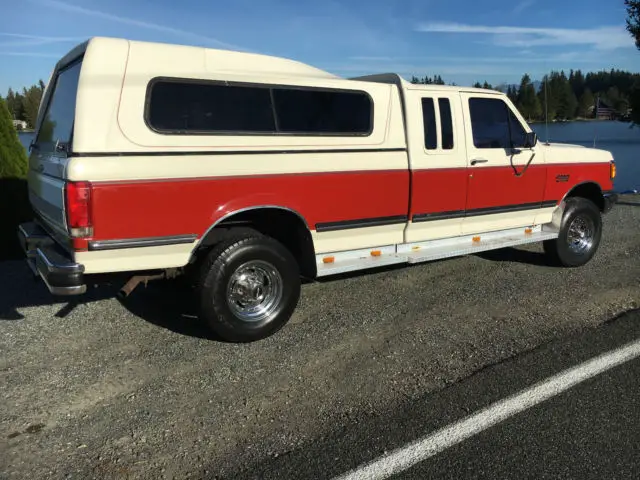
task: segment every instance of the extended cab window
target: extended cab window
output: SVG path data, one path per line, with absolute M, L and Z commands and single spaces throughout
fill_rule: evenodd
M 425 147 L 428 150 L 432 150 L 437 148 L 437 142 L 436 119 L 434 101 L 432 98 L 422 98 L 422 103 L 423 123 Z
M 82 63 L 78 62 L 60 71 L 55 79 L 51 96 L 35 142 L 41 150 L 53 149 L 56 143 L 66 144 L 70 142 L 74 124 L 76 100 L 79 77 Z
M 175 80 L 155 80 L 150 87 L 146 117 L 149 126 L 160 133 L 179 134 L 205 134 L 226 133 L 247 134 L 356 135 L 369 134 L 372 129 L 373 107 L 371 99 L 365 92 L 347 91 L 332 91 L 319 89 L 260 85 L 241 85 Z
M 473 139 L 475 148 L 498 148 L 509 149 L 524 146 L 524 139 L 526 132 L 520 123 L 504 101 L 500 99 L 480 98 L 471 98 L 469 102 Z
M 453 149 L 454 145 L 454 137 L 452 121 L 451 107 L 449 99 L 445 98 L 440 98 L 438 101 L 440 113 L 441 128 L 442 146 L 443 149 L 448 150 Z

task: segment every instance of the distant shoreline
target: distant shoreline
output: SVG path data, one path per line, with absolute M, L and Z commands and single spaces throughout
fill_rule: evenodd
M 563 123 L 584 122 L 612 122 L 617 120 L 604 119 L 584 118 L 579 117 L 574 119 L 563 121 L 549 121 L 549 123 Z M 545 120 L 533 120 L 527 122 L 530 124 L 541 124 L 545 123 Z

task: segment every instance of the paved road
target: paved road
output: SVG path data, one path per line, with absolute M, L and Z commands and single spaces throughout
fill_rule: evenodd
M 393 477 L 397 479 L 558 479 L 638 479 L 640 472 L 640 360 L 637 358 L 580 384 L 571 389 L 474 436 Z M 554 341 L 483 370 L 464 380 L 438 392 L 406 402 L 383 415 L 364 416 L 345 428 L 336 430 L 322 440 L 277 459 L 263 460 L 232 478 L 300 478 L 311 479 L 337 476 L 465 418 L 480 410 L 569 368 L 634 341 L 640 340 L 640 309 L 624 315 L 600 327 Z
M 248 346 L 213 341 L 194 319 L 188 296 L 179 292 L 173 284 L 160 284 L 138 291 L 123 303 L 112 298 L 115 289 L 99 288 L 78 305 L 54 303 L 41 285 L 32 282 L 22 262 L 0 263 L 0 383 L 2 387 L 0 417 L 0 478 L 186 478 L 241 478 L 261 472 L 282 478 L 328 478 L 407 440 L 413 434 L 415 438 L 481 404 L 477 391 L 462 391 L 457 401 L 446 400 L 431 423 L 422 419 L 420 406 L 480 376 L 476 373 L 552 341 L 599 329 L 611 317 L 640 305 L 640 206 L 637 198 L 628 198 L 606 218 L 604 240 L 598 256 L 586 267 L 568 270 L 546 266 L 539 245 L 308 284 L 304 288 L 300 307 L 289 325 L 272 338 Z M 351 441 L 331 459 L 315 454 L 315 470 L 293 469 L 295 456 L 332 443 L 342 431 Z M 486 394 L 511 393 L 531 379 L 514 377 L 519 380 L 493 388 L 486 384 Z M 396 418 L 403 432 L 380 419 Z M 576 359 L 567 352 L 566 365 Z

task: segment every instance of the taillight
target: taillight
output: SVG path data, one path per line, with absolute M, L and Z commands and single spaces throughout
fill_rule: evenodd
M 616 166 L 615 161 L 611 160 L 610 163 L 610 178 L 613 179 L 616 177 Z
M 68 182 L 65 186 L 65 193 L 66 207 L 67 223 L 71 237 L 76 238 L 91 237 L 93 233 L 91 211 L 91 184 L 88 182 Z

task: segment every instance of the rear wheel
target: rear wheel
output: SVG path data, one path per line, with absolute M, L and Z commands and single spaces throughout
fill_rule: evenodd
M 205 321 L 218 336 L 225 340 L 235 342 L 248 342 L 264 338 L 278 331 L 289 319 L 298 303 L 300 292 L 300 281 L 299 270 L 296 260 L 287 249 L 274 239 L 257 233 L 249 235 L 232 236 L 214 247 L 207 257 L 202 267 L 199 285 L 200 318 Z
M 574 267 L 581 266 L 589 262 L 596 252 L 600 242 L 602 233 L 602 220 L 600 211 L 594 203 L 587 199 L 575 197 L 567 200 L 558 239 L 543 242 L 545 252 L 552 262 L 567 267 Z

